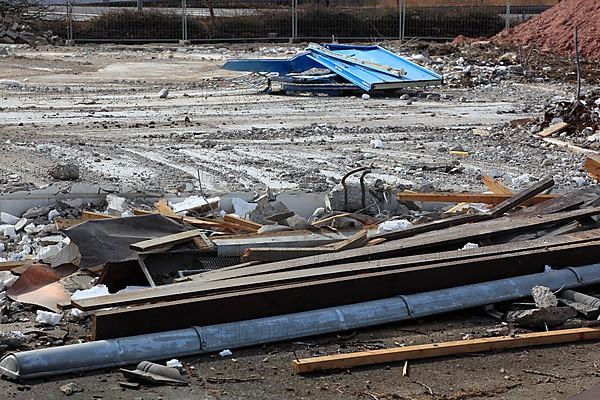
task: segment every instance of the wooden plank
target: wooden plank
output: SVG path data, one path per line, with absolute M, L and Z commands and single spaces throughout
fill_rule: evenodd
M 468 224 L 450 227 L 442 231 L 427 232 L 408 238 L 388 241 L 378 245 L 321 255 L 317 257 L 308 257 L 247 267 L 241 271 L 237 269 L 230 270 L 224 269 L 201 274 L 191 279 L 227 279 L 237 277 L 241 274 L 251 275 L 283 270 L 303 269 L 321 266 L 354 262 L 366 260 L 380 260 L 386 258 L 445 250 L 452 246 L 460 247 L 469 241 L 478 241 L 507 234 L 539 229 L 548 226 L 560 225 L 568 222 L 593 215 L 600 214 L 600 207 L 557 213 L 541 217 L 532 217 L 520 219 L 505 217 Z
M 0 262 L 0 271 L 9 271 L 13 269 L 31 265 L 33 262 L 33 260 L 23 260 L 21 261 L 8 261 Z
M 569 126 L 569 124 L 564 122 L 560 122 L 546 128 L 537 134 L 539 136 L 543 138 L 559 132 L 565 129 Z
M 212 251 L 216 249 L 216 247 L 214 243 L 208 239 L 208 238 L 205 233 L 201 233 L 198 237 L 194 237 L 193 240 L 195 245 L 199 250 Z
M 581 154 L 588 155 L 599 154 L 598 151 L 581 147 L 568 142 L 553 138 L 543 138 L 543 141 L 554 145 L 560 147 L 565 148 L 570 151 L 576 154 Z
M 246 230 L 250 232 L 257 232 L 262 226 L 262 225 L 249 220 L 247 220 L 231 214 L 226 214 L 223 218 L 224 221 L 234 224 L 240 227 L 240 229 Z
M 483 214 L 466 214 L 462 215 L 457 215 L 442 219 L 416 225 L 411 228 L 400 231 L 392 232 L 385 232 L 374 235 L 370 238 L 375 239 L 398 240 L 398 239 L 411 237 L 423 233 L 437 231 L 448 228 L 465 224 L 487 220 L 493 218 L 489 215 Z
M 160 199 L 154 205 L 157 211 L 162 215 L 172 217 L 177 217 L 177 215 L 173 210 L 168 204 L 168 202 L 164 199 Z
M 96 212 L 88 211 L 83 211 L 82 214 L 81 218 L 83 221 L 90 220 L 103 219 L 107 219 L 114 218 L 113 216 Z
M 494 194 L 507 195 L 513 195 L 512 191 L 504 185 L 499 181 L 491 177 L 487 176 L 482 176 L 481 180 L 483 184 L 491 190 Z
M 472 203 L 480 203 L 496 205 L 510 198 L 513 195 L 505 195 L 485 193 L 458 193 L 446 192 L 424 193 L 399 192 L 396 198 L 400 201 L 429 202 L 438 202 L 457 203 L 461 202 Z M 530 205 L 539 203 L 551 199 L 555 198 L 559 195 L 551 194 L 545 194 L 541 195 L 538 195 L 523 203 L 523 205 Z
M 582 189 L 567 193 L 553 199 L 519 210 L 511 215 L 514 217 L 533 217 L 539 215 L 545 215 L 577 208 L 579 206 L 585 203 L 588 198 L 595 196 L 587 189 Z
M 369 239 L 367 230 L 363 229 L 346 239 L 337 243 L 330 245 L 334 251 L 340 251 L 352 249 L 361 247 L 367 244 Z
M 578 265 L 594 262 L 595 251 L 600 245 L 600 240 L 581 243 L 552 247 L 546 246 L 541 249 L 520 251 L 507 254 L 484 255 L 480 257 L 464 260 L 436 262 L 414 266 L 399 265 L 397 260 L 383 260 L 371 263 L 366 261 L 343 266 L 327 266 L 304 270 L 297 270 L 211 281 L 197 280 L 118 294 L 74 301 L 75 306 L 86 311 L 107 307 L 121 306 L 139 303 L 173 300 L 217 293 L 244 290 L 262 286 L 269 286 L 312 281 L 323 282 L 330 279 L 341 284 L 362 286 L 353 296 L 375 296 L 365 298 L 361 297 L 356 301 L 366 301 L 370 299 L 417 292 L 440 289 L 451 285 L 477 283 L 479 279 L 502 279 L 497 274 L 510 274 L 516 272 L 522 274 L 540 272 L 548 262 L 557 267 L 578 263 Z M 431 273 L 431 268 L 441 268 L 446 272 L 441 281 L 428 281 L 417 282 L 415 277 L 424 274 Z M 463 275 L 454 277 L 449 271 L 461 268 Z M 484 263 L 493 264 L 500 267 L 498 271 L 491 267 L 483 268 Z M 533 261 L 541 259 L 545 262 L 539 265 Z M 469 268 L 468 275 L 464 269 Z M 568 256 L 565 260 L 560 257 Z
M 324 224 L 335 220 L 336 219 L 350 216 L 352 214 L 350 213 L 341 213 L 328 217 L 324 218 L 320 220 L 316 221 L 311 224 L 312 226 L 316 226 Z
M 600 339 L 600 328 L 577 328 L 553 331 L 528 333 L 511 336 L 433 343 L 389 349 L 382 349 L 301 359 L 292 361 L 292 369 L 298 373 L 305 373 L 328 370 L 402 361 L 490 351 L 496 351 L 535 346 L 566 343 Z
M 104 311 L 97 311 L 93 328 L 95 339 L 102 339 L 176 329 L 197 325 L 201 326 L 225 322 L 230 322 L 336 306 L 344 304 L 373 300 L 405 294 L 434 290 L 492 279 L 496 277 L 542 272 L 545 264 L 550 262 L 559 267 L 572 264 L 573 258 L 583 254 L 585 258 L 579 262 L 585 263 L 594 258 L 594 252 L 600 248 L 600 241 L 573 246 L 556 246 L 549 250 L 542 248 L 532 251 L 522 251 L 506 256 L 501 254 L 496 256 L 439 263 L 418 267 L 364 274 L 359 272 L 346 276 L 340 276 L 333 266 L 328 275 L 316 275 L 313 280 L 278 284 L 271 280 L 268 285 L 237 290 L 227 285 L 229 281 L 222 282 L 229 292 L 199 294 L 194 298 L 185 298 L 150 304 L 146 303 Z M 145 321 L 154 321 L 150 325 Z
M 520 205 L 544 191 L 554 186 L 554 182 L 552 178 L 546 178 L 514 195 L 508 199 L 496 205 L 487 212 L 493 216 L 500 216 Z
M 84 222 L 84 220 L 83 219 L 71 218 L 55 218 L 54 221 L 57 230 L 62 230 L 67 229 L 73 226 L 79 225 L 79 224 Z
M 148 251 L 169 245 L 173 245 L 184 242 L 192 240 L 192 238 L 199 236 L 203 232 L 199 230 L 191 230 L 157 238 L 151 239 L 134 243 L 130 245 L 131 249 L 142 252 Z
M 600 155 L 589 155 L 586 159 L 584 163 L 584 168 L 592 178 L 593 178 L 597 181 L 600 181 Z
M 242 256 L 241 261 L 246 262 L 256 261 L 263 262 L 271 262 L 288 260 L 303 257 L 312 256 L 334 252 L 334 248 L 323 246 L 316 247 L 303 247 L 297 248 L 291 247 L 279 248 L 275 247 L 255 248 L 247 248 Z

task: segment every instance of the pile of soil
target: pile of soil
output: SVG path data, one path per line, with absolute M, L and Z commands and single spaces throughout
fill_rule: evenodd
M 492 38 L 493 43 L 506 44 L 535 45 L 541 51 L 573 56 L 575 50 L 574 41 L 574 28 L 579 26 L 579 39 L 581 56 L 585 59 L 592 60 L 600 60 L 600 0 L 563 0 L 553 7 L 512 29 L 502 31 Z

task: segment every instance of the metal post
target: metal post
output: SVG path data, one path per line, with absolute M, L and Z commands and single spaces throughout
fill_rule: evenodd
M 138 11 L 142 11 L 143 9 L 143 0 L 137 0 L 137 9 Z
M 187 0 L 182 0 L 181 6 L 182 20 L 182 39 L 180 40 L 180 44 L 183 45 L 189 45 L 188 37 L 187 22 Z
M 291 43 L 293 43 L 297 36 L 297 0 L 290 0 L 291 2 L 291 35 L 289 41 Z
M 73 43 L 73 19 L 72 15 L 73 11 L 73 7 L 71 3 L 69 1 L 66 5 L 67 13 L 67 45 L 72 45 Z
M 511 17 L 511 7 L 510 0 L 506 0 L 506 4 L 505 21 L 505 29 L 510 29 L 511 25 L 510 19 Z
M 406 0 L 400 0 L 401 2 L 402 7 L 401 8 L 401 17 L 402 15 L 401 22 L 401 29 L 400 38 L 402 41 L 405 40 L 405 31 L 406 11 Z

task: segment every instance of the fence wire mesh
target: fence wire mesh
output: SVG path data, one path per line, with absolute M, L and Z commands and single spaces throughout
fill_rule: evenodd
M 231 0 L 170 0 L 138 2 L 105 2 L 94 4 L 56 4 L 49 6 L 46 16 L 37 22 L 40 28 L 49 29 L 69 40 L 80 41 L 140 42 L 189 41 L 193 42 L 270 40 L 274 41 L 352 39 L 370 40 L 407 38 L 448 39 L 461 35 L 472 37 L 490 36 L 507 27 L 513 26 L 549 8 L 553 0 L 538 0 L 540 4 L 533 4 L 536 0 L 507 0 L 505 5 L 435 6 L 420 5 L 406 0 L 269 0 L 253 1 Z

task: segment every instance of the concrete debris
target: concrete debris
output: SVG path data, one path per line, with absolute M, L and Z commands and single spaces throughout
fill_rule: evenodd
M 255 203 L 250 203 L 238 198 L 232 198 L 232 202 L 234 213 L 240 217 L 244 218 L 248 217 L 250 213 L 256 209 L 258 205 Z
M 405 219 L 401 219 L 399 220 L 391 220 L 385 221 L 378 225 L 377 230 L 378 234 L 390 232 L 395 232 L 404 230 L 409 229 L 413 227 L 412 223 Z
M 158 95 L 158 97 L 162 99 L 166 99 L 169 95 L 169 90 L 168 88 L 164 88 L 162 89 L 161 89 Z
M 39 310 L 36 313 L 36 322 L 41 323 L 39 324 L 49 325 L 51 326 L 58 325 L 62 319 L 62 314 L 47 311 Z
M 532 289 L 532 296 L 534 300 L 535 304 L 537 308 L 542 308 L 555 307 L 559 304 L 556 296 L 549 287 L 539 286 L 534 286 Z
M 0 332 L 0 349 L 5 350 L 11 350 L 18 349 L 24 346 L 28 341 L 28 337 L 19 331 L 12 331 L 10 332 Z
M 229 349 L 226 349 L 219 352 L 219 354 L 222 357 L 228 357 L 233 355 L 233 354 Z
M 551 328 L 559 326 L 563 324 L 568 320 L 575 317 L 577 315 L 577 311 L 570 307 L 563 307 L 549 306 L 549 307 L 518 311 L 512 311 L 508 313 L 507 320 L 526 328 L 535 329 L 545 329 L 545 327 Z
M 122 216 L 128 209 L 125 198 L 118 196 L 114 194 L 108 194 L 106 197 L 107 205 L 108 203 L 107 210 L 108 214 L 116 216 Z
M 460 250 L 465 250 L 478 248 L 479 246 L 478 244 L 469 242 L 470 243 L 466 243 Z
M 70 396 L 76 393 L 79 393 L 84 391 L 84 389 L 80 385 L 75 382 L 70 382 L 63 385 L 59 388 L 62 393 L 66 396 Z
M 65 181 L 77 180 L 80 176 L 80 171 L 79 167 L 75 164 L 57 164 L 51 168 L 48 172 L 49 175 L 55 179 Z
M 0 222 L 7 224 L 14 225 L 18 222 L 19 222 L 19 218 L 12 215 L 8 213 L 2 212 L 0 212 Z

